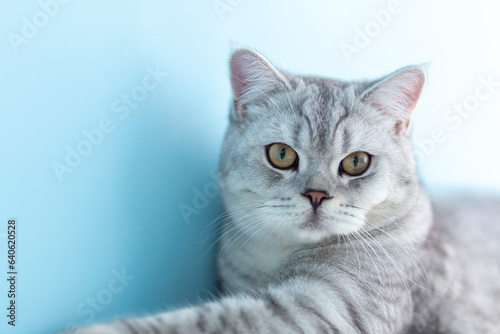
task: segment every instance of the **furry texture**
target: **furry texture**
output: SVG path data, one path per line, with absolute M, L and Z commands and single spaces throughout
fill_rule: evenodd
M 250 49 L 240 48 L 233 53 L 231 67 L 234 102 L 220 160 L 220 175 L 222 195 L 227 210 L 220 243 L 219 271 L 225 294 L 219 301 L 145 318 L 127 319 L 83 329 L 79 333 L 496 333 L 500 330 L 500 271 L 500 205 L 498 200 L 486 198 L 449 198 L 436 202 L 434 208 L 419 181 L 409 135 L 410 119 L 424 83 L 425 75 L 420 66 L 406 67 L 374 82 L 344 82 L 314 77 L 296 76 L 276 69 L 262 56 Z M 283 143 L 294 149 L 299 158 L 292 169 L 279 169 L 271 165 L 265 149 L 272 143 Z M 370 163 L 365 172 L 357 176 L 350 176 L 339 167 L 345 156 L 358 151 L 369 153 Z M 316 210 L 306 194 L 311 190 L 323 192 L 326 196 Z

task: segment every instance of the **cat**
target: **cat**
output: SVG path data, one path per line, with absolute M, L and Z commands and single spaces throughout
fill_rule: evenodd
M 375 81 L 346 82 L 318 77 L 294 75 L 276 68 L 260 54 L 250 48 L 238 47 L 231 53 L 230 68 L 234 100 L 230 108 L 230 121 L 221 151 L 219 171 L 222 198 L 226 209 L 219 246 L 218 269 L 224 293 L 220 299 L 202 305 L 142 318 L 129 318 L 79 329 L 77 333 L 327 333 L 500 333 L 500 200 L 487 197 L 456 197 L 442 198 L 432 203 L 420 182 L 410 140 L 411 116 L 425 83 L 425 67 L 407 66 Z

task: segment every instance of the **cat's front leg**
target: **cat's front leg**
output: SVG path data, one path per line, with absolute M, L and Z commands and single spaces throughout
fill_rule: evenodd
M 132 318 L 119 320 L 110 324 L 96 325 L 78 330 L 74 334 L 184 334 L 207 333 L 260 333 L 264 334 L 317 333 L 329 333 L 348 334 L 357 332 L 355 328 L 349 319 L 349 313 L 343 307 L 342 302 L 337 303 L 338 297 L 334 291 L 329 291 L 319 284 L 311 284 L 310 280 L 300 286 L 290 284 L 268 289 L 254 296 L 247 295 L 224 298 L 218 302 L 209 303 L 199 306 L 142 318 Z
M 412 300 L 405 277 L 396 275 L 386 276 L 386 282 L 382 284 L 377 280 L 382 274 L 374 269 L 350 273 L 347 266 L 340 269 L 330 265 L 325 261 L 314 261 L 319 249 L 314 249 L 295 254 L 291 261 L 294 265 L 283 271 L 266 288 L 258 289 L 252 293 L 225 297 L 216 302 L 207 303 L 197 307 L 193 307 L 142 318 L 131 318 L 119 320 L 109 324 L 90 326 L 74 333 L 79 334 L 154 334 L 239 333 L 278 334 L 313 333 L 354 334 L 365 333 L 390 334 L 402 333 L 412 321 Z M 383 266 L 387 272 L 398 272 L 387 263 Z
M 111 323 L 94 325 L 76 330 L 73 334 L 165 334 L 224 333 L 277 333 L 294 332 L 285 321 L 274 316 L 273 310 L 266 298 L 255 298 L 248 296 L 224 298 L 219 302 L 208 303 L 201 306 L 188 308 L 147 317 L 122 319 Z

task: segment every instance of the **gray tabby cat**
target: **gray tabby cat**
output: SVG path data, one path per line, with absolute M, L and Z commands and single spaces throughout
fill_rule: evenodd
M 247 47 L 234 50 L 230 63 L 234 102 L 220 160 L 220 176 L 222 195 L 227 210 L 220 242 L 219 271 L 226 295 L 218 301 L 144 318 L 126 319 L 82 329 L 78 333 L 435 333 L 500 333 L 500 202 L 489 198 L 449 198 L 436 204 L 434 209 L 419 180 L 410 140 L 410 118 L 424 84 L 424 70 L 418 66 L 405 67 L 381 79 L 369 82 L 345 82 L 315 77 L 299 76 L 278 70 L 259 54 Z

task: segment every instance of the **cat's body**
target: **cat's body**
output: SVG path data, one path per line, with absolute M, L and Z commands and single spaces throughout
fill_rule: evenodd
M 499 278 L 500 250 L 500 201 L 469 198 L 444 200 L 434 203 L 434 210 L 418 178 L 409 137 L 410 116 L 422 89 L 424 76 L 420 67 L 407 67 L 374 82 L 351 83 L 308 77 L 301 77 L 278 71 L 260 55 L 242 47 L 234 52 L 231 63 L 232 79 L 235 101 L 221 155 L 220 172 L 222 196 L 227 209 L 220 244 L 219 271 L 226 296 L 216 302 L 146 318 L 131 319 L 84 329 L 83 333 L 408 333 L 498 333 L 500 329 L 500 282 Z
M 500 327 L 500 285 L 498 281 L 500 274 L 499 258 L 500 254 L 500 225 L 495 221 L 500 215 L 500 202 L 492 197 L 469 197 L 443 198 L 433 204 L 434 223 L 421 247 L 417 247 L 405 242 L 408 238 L 408 232 L 400 229 L 374 234 L 377 244 L 371 240 L 351 238 L 329 241 L 315 247 L 298 251 L 287 259 L 291 265 L 278 265 L 264 274 L 259 263 L 272 261 L 260 258 L 273 253 L 273 242 L 281 242 L 271 237 L 264 244 L 270 244 L 261 251 L 264 240 L 257 238 L 246 243 L 244 238 L 240 243 L 235 242 L 227 254 L 239 255 L 221 259 L 220 269 L 228 290 L 255 290 L 259 281 L 265 286 L 273 276 L 275 281 L 281 281 L 279 272 L 299 268 L 297 258 L 312 256 L 314 261 L 305 261 L 306 272 L 316 275 L 312 265 L 327 263 L 331 266 L 339 266 L 340 271 L 358 278 L 360 268 L 367 263 L 373 265 L 370 276 L 377 280 L 381 274 L 385 283 L 389 283 L 392 275 L 402 286 L 382 292 L 383 298 L 401 297 L 410 290 L 412 303 L 408 308 L 409 298 L 403 298 L 397 304 L 408 313 L 406 326 L 412 329 L 394 332 L 411 333 L 497 333 Z M 358 307 L 355 316 L 361 318 L 372 315 L 361 310 L 366 308 Z M 374 306 L 369 310 L 377 312 L 381 295 L 372 299 Z M 403 269 L 405 274 L 398 273 L 398 269 Z M 375 281 L 375 289 L 381 285 Z M 339 273 L 326 275 L 336 277 Z M 384 245 L 383 251 L 377 243 Z M 397 267 L 392 261 L 399 261 Z M 350 287 L 351 293 L 357 289 Z M 366 331 L 371 334 L 379 331 Z M 364 284 L 358 281 L 355 285 Z
M 437 313 L 440 326 L 449 329 L 443 333 L 500 333 L 500 200 L 493 198 L 481 196 L 475 197 L 471 196 L 449 197 L 441 198 L 434 203 L 435 230 L 442 240 L 450 245 L 449 249 L 453 256 L 453 261 L 447 262 L 442 261 L 438 254 L 431 254 L 427 266 L 434 267 L 438 270 L 444 266 L 452 267 L 457 275 L 453 283 L 456 288 L 456 294 L 445 300 L 440 305 Z M 444 289 L 439 281 L 435 282 L 430 279 L 436 290 Z

